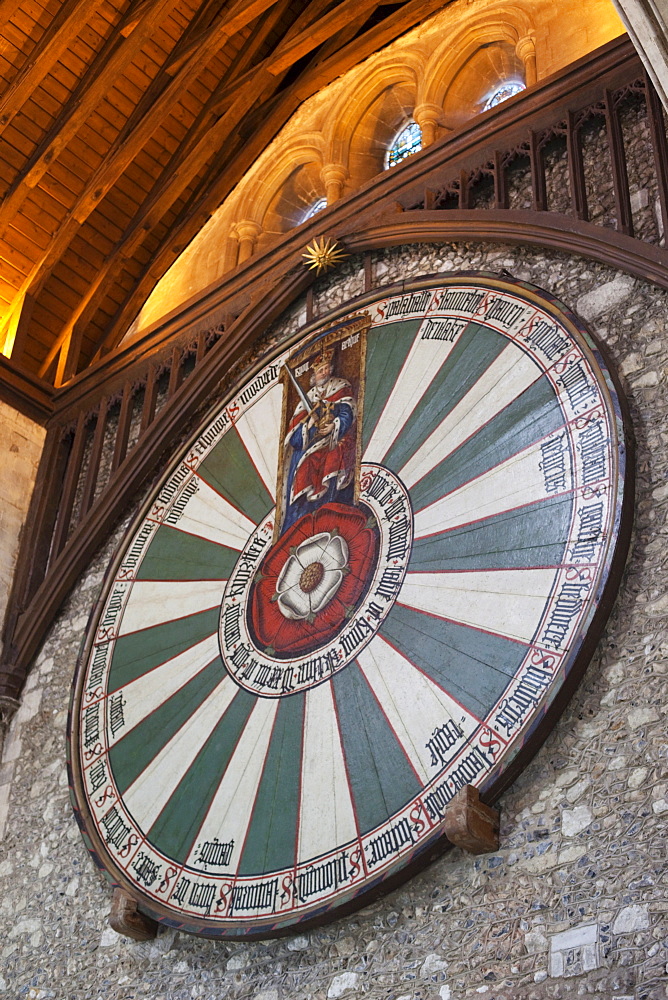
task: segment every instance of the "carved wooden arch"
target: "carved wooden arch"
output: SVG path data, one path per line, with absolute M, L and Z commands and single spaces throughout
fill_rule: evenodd
M 250 283 L 251 304 L 229 327 L 186 384 L 177 390 L 145 433 L 141 448 L 135 448 L 122 463 L 106 489 L 74 532 L 18 622 L 12 638 L 12 662 L 0 681 L 0 696 L 17 697 L 25 681 L 29 668 L 60 606 L 113 527 L 157 468 L 164 454 L 177 443 L 214 396 L 224 375 L 240 360 L 275 319 L 310 288 L 315 276 L 303 268 L 300 257 L 303 248 L 298 236 L 288 240 L 269 273 Z M 350 252 L 363 253 L 408 243 L 497 242 L 557 250 L 597 261 L 668 290 L 668 268 L 663 250 L 612 230 L 556 214 L 501 210 L 455 210 L 444 212 L 418 210 L 395 214 L 387 213 L 362 229 L 341 226 L 336 234 Z M 212 297 L 207 305 L 196 300 L 181 317 L 182 325 L 200 328 L 209 314 L 212 324 L 221 304 Z

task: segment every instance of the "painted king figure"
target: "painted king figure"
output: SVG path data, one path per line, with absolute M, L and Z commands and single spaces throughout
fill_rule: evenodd
M 296 407 L 289 423 L 285 441 L 285 453 L 289 458 L 286 485 L 286 511 L 281 533 L 303 516 L 329 502 L 352 503 L 354 494 L 357 407 L 350 382 L 333 374 L 334 352 L 326 349 L 311 362 L 311 387 Z

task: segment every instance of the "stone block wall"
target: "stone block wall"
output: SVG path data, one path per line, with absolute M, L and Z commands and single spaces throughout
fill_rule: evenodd
M 540 1000 L 598 996 L 605 1000 L 661 1000 L 668 996 L 668 888 L 665 827 L 668 814 L 668 608 L 666 559 L 668 528 L 668 398 L 666 394 L 668 293 L 606 267 L 573 256 L 517 247 L 462 244 L 397 248 L 374 256 L 373 269 L 377 283 L 458 270 L 505 270 L 554 293 L 586 320 L 621 374 L 638 440 L 636 520 L 629 561 L 613 613 L 588 671 L 560 721 L 529 767 L 501 799 L 501 843 L 498 853 L 475 858 L 454 850 L 381 902 L 319 930 L 276 941 L 240 944 L 206 941 L 162 929 L 156 941 L 138 944 L 119 937 L 107 925 L 111 890 L 92 865 L 75 824 L 68 799 L 64 744 L 69 690 L 79 646 L 109 558 L 128 521 L 118 529 L 73 592 L 36 659 L 20 709 L 7 736 L 0 783 L 0 989 L 9 997 L 103 1000 L 338 1000 L 465 1000 Z M 317 284 L 319 308 L 330 308 L 361 288 L 361 260 L 352 258 L 334 275 Z M 304 314 L 299 302 L 280 326 L 286 334 Z
M 20 534 L 28 510 L 45 436 L 46 430 L 5 403 L 0 402 L 0 626 L 4 620 L 8 598 L 17 558 Z

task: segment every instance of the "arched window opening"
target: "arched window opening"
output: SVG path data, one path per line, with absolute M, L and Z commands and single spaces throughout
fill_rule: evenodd
M 486 111 L 496 106 L 502 102 L 516 95 L 525 89 L 525 85 L 520 82 L 505 82 L 496 88 L 487 99 L 484 104 L 482 110 Z
M 415 122 L 411 121 L 406 125 L 396 134 L 392 143 L 388 149 L 386 155 L 385 169 L 389 169 L 407 157 L 419 151 L 422 145 L 422 134 L 419 125 Z
M 313 216 L 327 207 L 327 197 L 321 197 L 314 202 L 307 210 L 303 216 L 302 221 L 303 222 L 310 220 Z

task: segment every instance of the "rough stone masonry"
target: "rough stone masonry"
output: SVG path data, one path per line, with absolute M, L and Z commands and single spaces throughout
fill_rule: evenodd
M 260 943 L 230 944 L 200 940 L 162 929 L 154 942 L 138 944 L 117 936 L 107 925 L 111 890 L 94 868 L 81 841 L 68 801 L 64 739 L 70 684 L 80 642 L 108 560 L 128 520 L 120 527 L 76 587 L 38 656 L 7 739 L 0 777 L 0 821 L 5 829 L 0 851 L 0 990 L 10 997 L 104 1000 L 221 1000 L 329 1000 L 364 997 L 370 1000 L 534 1000 L 600 995 L 605 1000 L 657 1000 L 668 996 L 668 895 L 665 828 L 668 815 L 668 595 L 666 585 L 668 522 L 668 400 L 666 394 L 668 293 L 582 258 L 515 247 L 462 245 L 399 248 L 377 254 L 372 265 L 378 285 L 424 274 L 476 269 L 506 272 L 551 291 L 582 316 L 605 346 L 621 377 L 630 405 L 638 448 L 636 520 L 629 561 L 613 613 L 585 678 L 544 747 L 503 799 L 500 852 L 475 858 L 454 850 L 403 887 L 372 906 L 307 935 Z M 353 259 L 320 286 L 318 309 L 328 309 L 362 290 L 361 260 Z M 304 308 L 301 302 L 271 331 L 274 338 L 295 327 Z

